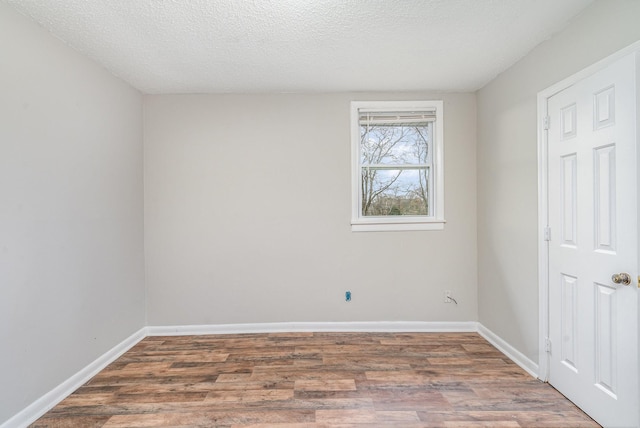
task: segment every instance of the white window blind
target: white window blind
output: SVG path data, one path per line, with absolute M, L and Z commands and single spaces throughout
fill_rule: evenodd
M 416 124 L 432 122 L 436 121 L 436 115 L 435 111 L 411 112 L 379 112 L 375 111 L 369 112 L 361 110 L 359 116 L 359 124 L 364 126 L 369 125 L 388 125 L 411 124 Z

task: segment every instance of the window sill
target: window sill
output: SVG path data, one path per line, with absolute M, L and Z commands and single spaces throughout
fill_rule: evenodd
M 402 231 L 421 231 L 444 230 L 445 220 L 431 220 L 427 221 L 413 222 L 407 221 L 403 222 L 375 221 L 352 221 L 351 226 L 352 232 Z

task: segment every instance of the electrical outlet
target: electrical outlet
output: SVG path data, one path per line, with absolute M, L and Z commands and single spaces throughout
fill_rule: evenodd
M 452 303 L 452 297 L 451 299 L 452 292 L 449 290 L 445 290 L 444 293 L 444 303 Z
M 351 292 L 352 291 L 346 291 L 345 294 L 345 300 L 346 302 L 350 302 L 352 297 Z

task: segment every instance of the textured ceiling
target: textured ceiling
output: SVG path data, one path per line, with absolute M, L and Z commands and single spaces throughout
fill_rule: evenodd
M 587 6 L 593 0 L 0 0 L 6 1 L 41 24 L 72 47 L 102 64 L 109 70 L 145 93 L 214 93 L 424 90 L 469 91 L 478 89 L 567 24 L 568 20 Z

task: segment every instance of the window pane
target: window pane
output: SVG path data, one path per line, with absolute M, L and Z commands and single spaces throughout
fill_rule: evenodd
M 429 176 L 429 168 L 409 169 L 388 169 L 362 168 L 362 216 L 369 216 L 420 215 L 425 216 L 430 215 L 428 184 Z
M 413 125 L 360 125 L 361 145 L 361 164 L 385 164 L 390 165 L 397 164 L 427 164 L 432 123 L 421 123 Z

